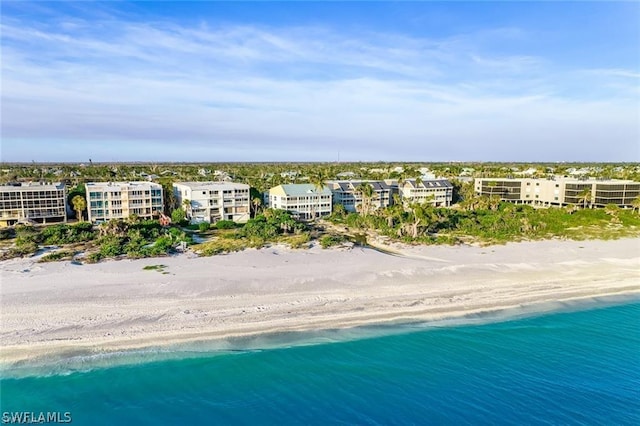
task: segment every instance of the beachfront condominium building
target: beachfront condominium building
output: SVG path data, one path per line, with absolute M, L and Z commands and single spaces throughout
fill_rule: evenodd
M 404 204 L 417 203 L 429 203 L 437 207 L 447 207 L 451 205 L 453 196 L 453 185 L 446 179 L 408 179 L 399 185 L 399 192 Z
M 0 186 L 0 226 L 9 226 L 18 223 L 41 223 L 66 222 L 67 218 L 66 209 L 66 198 L 67 194 L 65 185 L 61 183 L 48 184 L 44 183 L 16 183 L 14 184 Z
M 530 204 L 544 206 L 560 206 L 570 204 L 597 206 L 602 207 L 608 204 L 613 204 L 623 207 L 631 207 L 633 200 L 640 196 L 640 183 L 628 180 L 609 180 L 568 178 L 559 176 L 547 179 L 527 178 L 476 178 L 474 183 L 476 195 L 499 196 L 501 200 L 521 204 Z
M 178 205 L 184 208 L 191 223 L 199 223 L 203 222 L 214 223 L 220 220 L 230 220 L 240 223 L 246 223 L 250 217 L 250 188 L 247 184 L 217 181 L 219 182 L 178 182 L 173 184 L 174 195 Z
M 268 207 L 275 209 L 280 209 L 289 211 L 293 213 L 295 217 L 305 220 L 327 215 L 331 214 L 332 210 L 332 193 L 328 186 L 318 187 L 312 184 L 282 184 L 270 189 L 266 195 L 265 200 Z
M 381 180 L 377 181 L 371 180 L 331 180 L 326 182 L 333 195 L 333 203 L 343 205 L 346 211 L 351 212 L 360 211 L 363 201 L 363 197 L 367 197 L 367 201 L 372 211 L 392 205 L 394 201 L 393 196 L 398 193 L 398 185 L 397 180 Z M 366 195 L 366 189 L 363 188 L 364 185 L 371 185 L 372 196 L 368 197 Z
M 136 215 L 141 218 L 150 219 L 163 210 L 163 190 L 161 185 L 155 182 L 90 182 L 86 184 L 88 218 L 90 222 L 97 223 L 107 221 L 111 219 L 121 219 Z

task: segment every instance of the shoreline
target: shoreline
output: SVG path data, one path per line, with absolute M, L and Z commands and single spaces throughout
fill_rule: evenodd
M 334 327 L 329 326 L 317 328 L 310 324 L 303 327 L 265 329 L 216 335 L 205 333 L 200 334 L 153 337 L 138 341 L 107 346 L 100 346 L 95 342 L 88 346 L 71 346 L 67 345 L 32 347 L 29 356 L 10 356 L 25 348 L 7 348 L 0 364 L 0 369 L 11 378 L 33 375 L 20 373 L 25 371 L 41 371 L 68 361 L 63 373 L 87 370 L 102 366 L 109 367 L 137 363 L 137 356 L 155 355 L 152 359 L 142 360 L 148 362 L 183 358 L 186 354 L 197 357 L 209 354 L 276 349 L 282 347 L 301 346 L 348 341 L 414 332 L 435 328 L 469 326 L 512 321 L 532 317 L 603 308 L 640 302 L 640 290 L 628 293 L 616 293 L 540 302 L 528 305 L 500 306 L 486 310 L 478 310 L 424 317 L 418 316 L 385 318 L 379 320 L 346 322 Z M 92 365 L 91 358 L 100 357 L 105 361 L 123 357 L 120 362 L 110 362 Z M 256 347 L 250 343 L 258 339 L 262 344 Z M 287 343 L 275 343 L 283 340 Z M 316 343 L 317 338 L 324 339 Z M 314 336 L 310 341 L 308 336 Z
M 0 365 L 6 370 L 78 356 L 106 355 L 127 351 L 154 350 L 198 343 L 217 342 L 287 333 L 301 333 L 457 319 L 509 310 L 533 310 L 555 304 L 621 297 L 637 298 L 640 294 L 640 238 L 610 241 L 553 241 L 518 243 L 486 247 L 412 247 L 402 249 L 407 258 L 364 249 L 296 251 L 277 247 L 206 258 L 184 255 L 168 258 L 127 260 L 80 266 L 65 262 L 54 264 L 39 264 L 30 259 L 0 262 L 2 281 L 2 332 L 0 336 Z M 166 264 L 165 272 L 146 271 L 141 268 L 156 264 Z

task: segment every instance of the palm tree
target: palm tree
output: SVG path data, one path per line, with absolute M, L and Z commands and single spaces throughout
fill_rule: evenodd
M 325 180 L 324 175 L 322 170 L 318 170 L 310 173 L 309 178 L 310 183 L 314 185 L 314 190 L 316 195 L 315 199 L 315 203 L 311 203 L 311 211 L 312 219 L 316 220 L 316 213 L 320 206 L 321 202 L 321 194 L 325 187 Z
M 262 201 L 259 197 L 255 197 L 252 201 L 252 204 L 254 208 L 254 217 L 257 216 L 259 210 L 262 205 Z
M 187 217 L 191 218 L 192 213 L 191 210 L 191 200 L 187 199 L 184 199 L 182 203 L 184 207 L 185 211 L 185 212 L 187 215 Z
M 374 198 L 376 194 L 374 189 L 372 185 L 368 182 L 362 182 L 356 189 L 357 192 L 361 194 L 362 200 L 362 212 L 363 216 L 368 216 L 370 208 L 372 199 Z
M 401 220 L 404 210 L 401 202 L 389 206 L 380 210 L 380 214 L 387 220 L 387 225 L 389 228 L 393 228 L 395 224 L 396 219 Z M 398 196 L 394 193 L 394 197 Z
M 498 187 L 497 186 L 497 182 L 495 181 L 491 181 L 487 183 L 487 185 L 489 188 L 490 196 L 493 195 L 494 188 Z
M 125 220 L 121 219 L 114 219 L 104 222 L 98 227 L 99 235 L 102 236 L 110 236 L 121 237 L 121 238 L 126 236 L 131 224 Z
M 289 216 L 287 216 L 282 219 L 280 223 L 280 227 L 283 231 L 286 235 L 287 234 L 294 228 L 295 224 L 296 223 L 294 219 Z
M 491 195 L 489 198 L 489 204 L 488 206 L 490 210 L 497 210 L 500 204 L 501 200 L 501 198 L 497 195 Z
M 588 188 L 581 191 L 578 195 L 578 201 L 583 203 L 583 208 L 586 208 L 587 204 L 591 205 L 592 197 L 592 192 L 590 188 Z
M 411 225 L 412 233 L 412 238 L 417 238 L 419 233 L 419 226 L 424 223 L 427 219 L 427 213 L 424 204 L 418 203 L 413 203 L 409 205 L 412 221 Z
M 341 218 L 345 216 L 346 212 L 344 205 L 339 203 L 335 203 L 332 208 L 332 212 L 334 217 L 339 217 Z
M 565 208 L 566 213 L 570 214 L 570 215 L 574 213 L 578 210 L 578 206 L 577 206 L 574 204 L 568 204 Z
M 73 197 L 72 202 L 73 207 L 76 212 L 77 217 L 79 221 L 83 221 L 82 213 L 86 208 L 87 207 L 85 198 L 84 197 L 80 195 L 75 195 L 77 196 Z
M 483 210 L 485 210 L 489 208 L 489 197 L 485 195 L 480 195 L 482 196 L 478 196 L 476 200 L 474 205 L 474 209 Z

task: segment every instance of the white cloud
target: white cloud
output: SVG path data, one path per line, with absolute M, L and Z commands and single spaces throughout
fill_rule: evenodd
M 636 81 L 620 83 L 620 77 L 637 77 L 637 71 L 616 69 L 588 72 L 557 69 L 546 59 L 524 54 L 505 56 L 475 45 L 470 34 L 439 40 L 415 38 L 399 34 L 348 33 L 317 27 L 264 28 L 247 25 L 191 28 L 164 22 L 147 23 L 105 19 L 94 22 L 61 17 L 59 25 L 38 25 L 13 19 L 3 19 L 2 102 L 2 135 L 6 141 L 68 140 L 97 146 L 105 141 L 141 160 L 151 140 L 163 145 L 169 154 L 192 146 L 193 152 L 228 152 L 228 144 L 238 148 L 237 159 L 252 159 L 246 149 L 280 150 L 283 160 L 296 159 L 302 145 L 316 146 L 319 152 L 349 149 L 354 159 L 391 159 L 390 149 L 397 151 L 394 158 L 455 159 L 555 159 L 602 159 L 602 143 L 608 144 L 608 158 L 624 158 L 638 154 L 632 145 L 639 139 L 637 102 L 617 95 Z M 523 32 L 510 28 L 484 32 L 480 38 L 485 45 L 488 39 L 523 37 Z M 574 88 L 609 77 L 613 79 L 599 85 L 598 97 L 590 98 Z M 21 159 L 21 146 L 3 146 L 3 157 Z M 579 143 L 584 149 L 573 149 Z

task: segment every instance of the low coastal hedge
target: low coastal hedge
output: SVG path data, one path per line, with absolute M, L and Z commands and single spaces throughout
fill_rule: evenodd
M 193 247 L 194 251 L 204 256 L 209 256 L 233 252 L 241 251 L 250 246 L 249 242 L 244 239 L 216 239 L 216 240 L 200 244 Z
M 325 235 L 321 237 L 319 241 L 322 248 L 324 249 L 341 244 L 347 241 L 347 240 L 344 236 L 340 235 Z
M 236 223 L 230 220 L 221 220 L 215 223 L 215 227 L 218 229 L 232 229 L 236 227 Z
M 307 247 L 311 239 L 310 233 L 306 232 L 302 232 L 302 233 L 286 236 L 281 237 L 281 242 L 289 245 L 293 249 L 297 249 Z
M 73 258 L 77 253 L 76 251 L 66 250 L 61 250 L 54 252 L 50 253 L 42 257 L 38 262 L 49 262 L 65 260 L 73 260 Z

